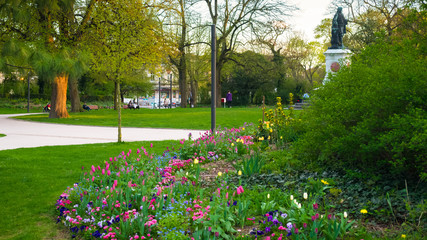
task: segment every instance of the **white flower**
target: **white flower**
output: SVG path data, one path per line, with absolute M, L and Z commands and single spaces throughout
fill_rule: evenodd
M 301 203 L 299 203 L 298 206 L 299 210 L 301 207 Z
M 290 198 L 291 202 L 294 198 L 293 195 L 291 195 Z
M 294 199 L 294 202 L 297 206 L 298 204 L 298 203 L 296 199 Z
M 344 218 L 347 218 L 348 215 L 347 212 L 344 212 Z
M 304 191 L 303 198 L 306 199 L 308 198 L 308 194 L 305 192 Z
M 267 198 L 269 199 L 270 198 L 270 194 L 267 194 Z

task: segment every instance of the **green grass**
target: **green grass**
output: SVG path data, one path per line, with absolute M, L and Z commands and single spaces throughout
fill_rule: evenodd
M 131 149 L 135 151 L 139 147 L 143 146 L 149 149 L 149 142 L 134 142 L 130 143 L 116 143 L 81 145 L 29 148 L 0 151 L 0 181 L 1 185 L 0 192 L 0 239 L 69 239 L 69 233 L 61 230 L 55 222 L 54 206 L 59 196 L 67 186 L 72 186 L 79 178 L 82 171 L 81 167 L 88 169 L 92 164 L 96 166 L 124 151 Z M 164 141 L 160 142 L 153 142 L 153 151 L 157 153 L 163 152 L 167 146 L 172 146 L 177 141 Z
M 0 114 L 12 114 L 23 113 L 27 113 L 27 109 L 21 108 L 0 108 Z M 42 112 L 42 109 L 36 109 L 30 108 L 30 113 Z
M 130 110 L 126 109 L 122 110 L 122 127 L 168 128 L 187 129 L 195 129 L 206 130 L 211 128 L 211 112 L 210 108 L 177 108 L 175 109 L 148 109 Z M 99 109 L 86 112 L 76 113 L 70 113 L 70 117 L 66 119 L 51 119 L 45 114 L 26 116 L 19 116 L 18 119 L 50 123 L 56 123 L 78 125 L 113 126 L 117 126 L 118 116 L 117 111 L 106 109 Z M 259 108 L 218 108 L 216 111 L 216 127 L 241 127 L 245 122 L 257 124 L 258 120 L 262 118 L 262 110 Z

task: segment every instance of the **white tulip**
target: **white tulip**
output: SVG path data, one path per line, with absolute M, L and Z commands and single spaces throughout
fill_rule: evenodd
M 306 199 L 308 198 L 308 194 L 305 192 L 304 191 L 303 198 Z

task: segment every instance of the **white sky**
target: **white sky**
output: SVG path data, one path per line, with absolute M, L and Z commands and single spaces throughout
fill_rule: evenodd
M 301 32 L 306 39 L 311 41 L 314 40 L 314 30 L 316 26 L 320 24 L 322 19 L 327 18 L 332 18 L 333 14 L 329 14 L 327 9 L 331 1 L 332 0 L 293 0 L 293 2 L 299 9 L 299 11 L 295 12 L 289 19 L 292 28 L 295 31 Z

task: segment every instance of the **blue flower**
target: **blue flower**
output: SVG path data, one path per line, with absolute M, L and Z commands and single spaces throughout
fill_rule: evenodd
M 99 238 L 101 237 L 101 234 L 98 230 L 92 233 L 93 238 L 94 237 Z

